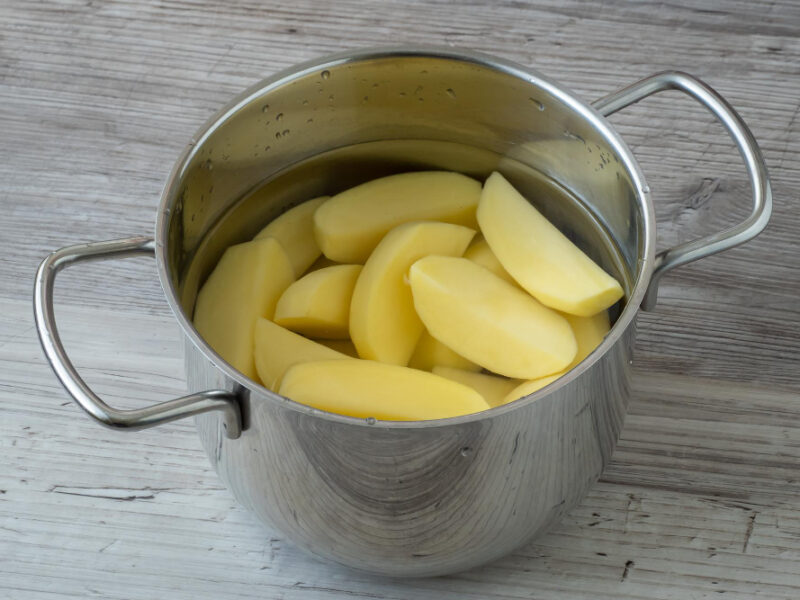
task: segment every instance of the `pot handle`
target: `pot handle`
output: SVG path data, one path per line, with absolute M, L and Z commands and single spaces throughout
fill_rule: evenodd
M 130 238 L 69 246 L 53 252 L 43 260 L 37 271 L 34 288 L 34 312 L 37 331 L 46 357 L 59 380 L 70 395 L 90 416 L 103 425 L 114 429 L 129 430 L 143 429 L 182 418 L 212 411 L 221 411 L 227 438 L 238 438 L 241 433 L 241 412 L 235 393 L 223 390 L 211 390 L 182 397 L 139 409 L 121 410 L 112 408 L 96 395 L 82 379 L 69 359 L 63 346 L 56 326 L 53 304 L 53 291 L 56 274 L 62 269 L 83 262 L 95 261 L 144 255 L 154 256 L 155 244 L 153 238 L 143 237 Z
M 772 196 L 768 172 L 760 150 L 750 130 L 734 109 L 713 89 L 695 77 L 679 71 L 665 71 L 648 77 L 596 101 L 591 105 L 604 116 L 608 116 L 655 93 L 667 90 L 679 90 L 694 99 L 710 111 L 723 125 L 735 143 L 742 157 L 751 183 L 753 206 L 751 214 L 742 222 L 725 230 L 659 252 L 656 256 L 655 267 L 642 304 L 643 310 L 651 310 L 656 306 L 658 286 L 661 277 L 671 269 L 742 244 L 752 239 L 764 229 L 770 217 L 772 206 Z

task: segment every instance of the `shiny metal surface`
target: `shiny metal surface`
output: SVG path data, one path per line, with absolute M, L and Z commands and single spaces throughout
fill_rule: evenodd
M 118 410 L 109 406 L 93 392 L 80 376 L 68 357 L 61 342 L 55 319 L 53 303 L 53 292 L 56 274 L 64 268 L 85 262 L 144 255 L 153 256 L 155 245 L 152 238 L 137 237 L 132 238 L 77 245 L 63 248 L 50 254 L 41 264 L 36 274 L 34 290 L 34 310 L 36 327 L 44 353 L 60 382 L 80 407 L 101 424 L 114 429 L 135 430 L 151 427 L 168 422 L 213 411 L 223 413 L 221 425 L 227 436 L 232 439 L 238 438 L 241 432 L 241 419 L 235 395 L 222 390 L 211 390 L 193 394 L 140 409 L 130 410 Z
M 477 53 L 439 49 L 388 48 L 335 55 L 278 74 L 244 93 L 209 121 L 181 154 L 164 190 L 156 227 L 156 259 L 164 291 L 186 336 L 186 366 L 189 391 L 226 390 L 238 398 L 243 430 L 238 440 L 227 436 L 220 415 L 210 412 L 195 417 L 200 438 L 219 475 L 240 502 L 309 551 L 357 569 L 398 576 L 439 575 L 495 560 L 547 530 L 581 499 L 609 461 L 622 427 L 629 397 L 629 369 L 637 314 L 655 269 L 655 225 L 648 187 L 631 152 L 601 114 L 556 83 L 518 65 Z M 474 415 L 424 422 L 381 422 L 325 413 L 274 394 L 235 371 L 204 343 L 190 323 L 196 292 L 227 245 L 247 239 L 284 210 L 305 200 L 393 172 L 431 168 L 457 170 L 480 179 L 498 169 L 589 254 L 622 281 L 627 297 L 613 312 L 615 325 L 599 348 L 566 376 L 524 399 Z
M 533 401 L 524 401 L 468 418 L 396 426 L 380 421 L 372 425 L 357 419 L 332 419 L 318 412 L 297 410 L 293 404 L 253 385 L 243 398 L 243 411 L 247 425 L 239 441 L 226 440 L 214 415 L 197 417 L 197 429 L 212 464 L 239 502 L 308 551 L 357 569 L 394 576 L 429 576 L 459 571 L 499 558 L 546 531 L 581 500 L 609 461 L 621 430 L 629 396 L 629 366 L 634 330 L 631 326 L 614 346 L 579 377 Z M 187 344 L 188 378 L 196 388 L 225 386 L 226 378 L 195 345 Z
M 667 90 L 679 90 L 696 100 L 705 107 L 720 121 L 735 143 L 743 160 L 750 180 L 753 198 L 752 213 L 742 222 L 725 230 L 658 252 L 650 283 L 642 304 L 642 309 L 649 310 L 655 308 L 660 278 L 671 269 L 742 244 L 757 236 L 766 226 L 771 215 L 772 197 L 767 169 L 758 145 L 749 129 L 739 115 L 718 93 L 703 82 L 685 73 L 674 71 L 668 71 L 653 75 L 596 101 L 592 104 L 601 114 L 608 116 L 655 93 Z
M 542 77 L 483 57 L 438 51 L 431 53 L 368 52 L 323 61 L 271 79 L 236 103 L 198 137 L 166 187 L 158 239 L 163 242 L 162 279 L 187 333 L 186 358 L 190 390 L 240 388 L 244 430 L 239 441 L 226 440 L 214 415 L 197 417 L 198 432 L 215 469 L 240 502 L 309 551 L 357 569 L 397 576 L 437 575 L 460 570 L 498 558 L 548 529 L 580 500 L 608 462 L 621 429 L 629 395 L 629 370 L 635 318 L 653 263 L 653 216 L 642 175 L 626 146 L 595 111 Z M 227 245 L 246 239 L 290 205 L 392 172 L 428 168 L 455 169 L 483 180 L 494 169 L 502 172 L 585 249 L 623 281 L 628 300 L 616 313 L 616 325 L 601 349 L 553 386 L 516 403 L 471 416 L 415 423 L 374 422 L 323 413 L 272 394 L 235 373 L 198 338 L 189 321 L 196 291 Z M 252 137 L 241 144 L 240 131 Z

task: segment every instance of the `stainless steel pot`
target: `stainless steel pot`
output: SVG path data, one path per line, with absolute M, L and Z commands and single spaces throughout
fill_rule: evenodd
M 629 367 L 637 311 L 654 307 L 659 278 L 670 269 L 747 241 L 764 229 L 771 210 L 771 193 L 765 164 L 750 131 L 726 101 L 701 81 L 680 72 L 658 73 L 589 105 L 537 72 L 491 56 L 447 49 L 389 48 L 338 54 L 279 73 L 242 94 L 205 125 L 179 157 L 162 195 L 155 235 L 67 247 L 45 258 L 36 275 L 34 302 L 36 322 L 43 349 L 61 383 L 80 406 L 103 425 L 128 431 L 192 416 L 212 464 L 239 501 L 306 550 L 354 568 L 388 575 L 417 576 L 444 574 L 486 563 L 511 551 L 545 531 L 581 500 L 608 462 L 620 434 L 629 398 Z M 320 412 L 274 394 L 233 370 L 200 338 L 190 322 L 196 290 L 227 245 L 246 239 L 286 208 L 322 192 L 329 193 L 381 174 L 419 168 L 451 168 L 482 178 L 494 169 L 502 171 L 583 247 L 623 281 L 627 296 L 605 341 L 590 357 L 551 386 L 516 402 L 478 414 L 427 422 L 375 422 Z M 56 272 L 74 263 L 153 254 L 164 291 L 186 338 L 186 373 L 191 395 L 138 410 L 120 411 L 106 405 L 80 378 L 61 345 L 54 320 L 52 294 Z M 745 221 L 727 230 L 656 254 L 654 218 L 649 189 L 632 153 L 604 117 L 654 93 L 671 89 L 683 91 L 710 110 L 730 133 L 740 151 L 752 184 L 753 212 Z

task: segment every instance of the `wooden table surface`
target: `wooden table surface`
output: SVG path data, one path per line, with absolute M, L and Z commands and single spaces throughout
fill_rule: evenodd
M 663 2 L 422 2 L 284 2 L 173 0 L 3 1 L 0 5 L 0 439 L 0 598 L 216 599 L 463 598 L 799 598 L 800 592 L 800 382 L 797 375 L 800 344 L 797 189 L 800 185 L 800 3 L 790 0 Z M 151 232 L 161 187 L 178 152 L 203 121 L 234 94 L 275 71 L 323 53 L 392 42 L 437 44 L 482 50 L 535 67 L 591 100 L 655 71 L 675 67 L 695 73 L 721 92 L 749 123 L 772 171 L 775 211 L 767 231 L 750 244 L 681 269 L 663 280 L 658 310 L 640 317 L 635 395 L 614 461 L 586 499 L 549 535 L 491 566 L 446 578 L 406 581 L 376 579 L 309 558 L 238 506 L 210 469 L 189 421 L 124 436 L 94 425 L 67 397 L 44 362 L 32 324 L 31 291 L 35 267 L 48 251 L 67 244 Z M 153 263 L 146 259 L 93 266 L 61 276 L 55 301 L 67 346 L 86 379 L 112 403 L 129 408 L 176 396 L 184 390 L 181 338 L 160 290 Z M 738 156 L 718 124 L 687 99 L 668 92 L 612 118 L 640 160 L 655 197 L 660 248 L 730 225 L 748 213 L 748 184 Z

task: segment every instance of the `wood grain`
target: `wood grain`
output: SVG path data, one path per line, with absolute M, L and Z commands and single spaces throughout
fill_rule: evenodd
M 0 305 L 0 596 L 11 598 L 431 598 L 718 598 L 797 598 L 800 594 L 800 419 L 796 400 L 800 346 L 797 185 L 800 180 L 800 4 L 791 0 L 664 2 L 421 2 L 278 2 L 181 0 L 32 2 L 8 0 L 0 6 Z M 770 167 L 775 199 L 774 218 L 763 235 L 748 245 L 680 269 L 664 279 L 658 310 L 640 318 L 637 364 L 641 376 L 619 448 L 602 481 L 554 533 L 492 566 L 452 577 L 403 583 L 370 578 L 309 559 L 238 507 L 210 470 L 189 422 L 124 436 L 94 426 L 69 402 L 44 363 L 32 327 L 30 293 L 35 265 L 50 250 L 70 243 L 150 232 L 162 183 L 182 146 L 213 111 L 238 91 L 277 70 L 323 53 L 392 42 L 439 44 L 475 48 L 531 65 L 591 100 L 656 70 L 679 67 L 699 76 L 720 91 L 750 124 Z M 66 273 L 59 281 L 57 304 L 68 348 L 91 384 L 119 406 L 136 406 L 182 393 L 183 379 L 179 337 L 149 262 L 143 259 Z M 748 211 L 748 184 L 732 143 L 702 110 L 677 94 L 665 94 L 626 110 L 612 119 L 641 162 L 655 195 L 661 248 L 728 226 Z

